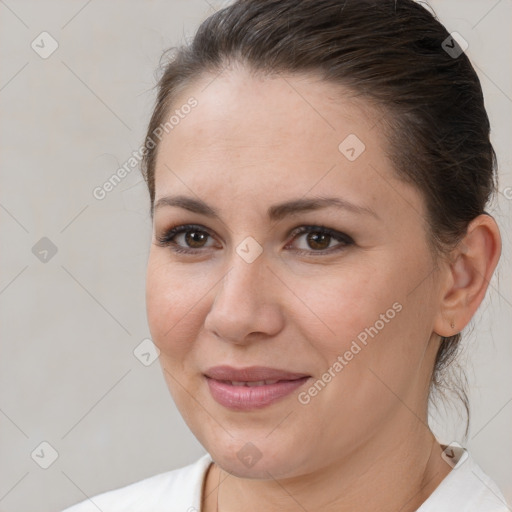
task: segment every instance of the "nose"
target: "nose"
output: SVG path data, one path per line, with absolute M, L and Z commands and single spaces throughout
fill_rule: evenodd
M 205 319 L 204 326 L 206 330 L 222 340 L 237 344 L 247 344 L 252 340 L 275 336 L 284 327 L 284 320 L 280 302 L 279 281 L 268 266 L 263 253 L 255 261 L 248 263 L 241 258 L 237 253 L 233 251 L 233 257 L 228 271 L 215 289 L 216 293 L 211 307 Z

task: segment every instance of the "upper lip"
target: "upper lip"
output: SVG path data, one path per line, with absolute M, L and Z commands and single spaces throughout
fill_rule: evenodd
M 260 366 L 254 366 L 242 368 L 236 368 L 225 365 L 210 368 L 204 373 L 208 377 L 217 380 L 226 381 L 249 382 L 255 382 L 267 380 L 295 380 L 310 376 L 306 374 L 291 372 L 285 370 Z

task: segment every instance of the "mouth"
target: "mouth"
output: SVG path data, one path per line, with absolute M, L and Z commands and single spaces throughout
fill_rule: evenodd
M 300 373 L 294 373 L 279 369 L 256 366 L 238 369 L 227 366 L 218 366 L 209 369 L 204 373 L 212 398 L 219 404 L 229 409 L 236 410 L 248 410 L 266 407 L 284 398 L 303 385 L 312 376 Z

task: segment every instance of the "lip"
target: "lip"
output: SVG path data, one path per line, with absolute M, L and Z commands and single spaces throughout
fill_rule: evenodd
M 216 366 L 207 370 L 204 375 L 213 399 L 221 405 L 232 410 L 251 410 L 266 407 L 282 399 L 304 384 L 311 377 L 307 374 L 291 372 L 285 370 L 267 367 L 256 366 L 241 368 L 235 368 L 228 366 Z M 247 382 L 251 383 L 263 381 L 279 381 L 274 383 L 252 386 L 231 384 L 234 382 Z
M 290 372 L 285 370 L 260 366 L 254 366 L 242 368 L 236 368 L 226 365 L 210 367 L 204 374 L 208 377 L 217 380 L 255 382 L 265 380 L 295 380 L 304 377 L 310 377 L 307 374 Z

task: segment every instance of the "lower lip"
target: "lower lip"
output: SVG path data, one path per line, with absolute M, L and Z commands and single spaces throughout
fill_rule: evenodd
M 237 386 L 229 384 L 225 382 L 206 377 L 210 392 L 214 400 L 224 407 L 235 410 L 244 410 L 259 409 L 267 406 L 287 396 L 300 387 L 310 378 L 308 377 L 290 381 L 282 381 L 272 384 L 251 387 L 247 386 Z

